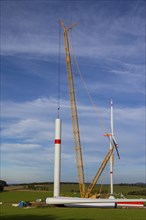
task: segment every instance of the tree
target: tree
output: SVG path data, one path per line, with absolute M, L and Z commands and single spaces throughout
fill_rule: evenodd
M 0 183 L 0 191 L 3 191 L 4 190 L 4 186 Z
M 1 180 L 0 181 L 0 186 L 1 184 L 4 188 L 4 186 L 8 186 L 9 185 L 5 182 L 7 181 Z
M 0 181 L 0 191 L 3 191 L 5 186 L 8 186 L 6 182 L 7 181 L 1 180 Z

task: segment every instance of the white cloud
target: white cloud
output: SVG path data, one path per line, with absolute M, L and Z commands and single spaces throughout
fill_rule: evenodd
M 20 3 L 16 1 L 3 2 L 2 19 L 2 44 L 1 53 L 5 56 L 10 55 L 15 59 L 16 55 L 24 58 L 24 62 L 18 64 L 17 61 L 11 61 L 15 67 L 22 67 L 23 71 L 41 77 L 42 66 L 38 71 L 38 64 L 34 67 L 32 63 L 26 62 L 26 59 L 47 60 L 58 60 L 58 35 L 59 29 L 57 20 L 57 16 L 62 16 L 66 24 L 67 16 L 72 17 L 72 21 L 77 21 L 78 25 L 71 31 L 76 55 L 84 70 L 87 70 L 87 78 L 92 78 L 89 88 L 96 100 L 96 94 L 100 94 L 101 97 L 99 101 L 109 94 L 115 94 L 118 100 L 124 97 L 126 101 L 132 97 L 134 101 L 136 96 L 141 99 L 141 107 L 129 107 L 131 102 L 127 104 L 127 108 L 118 106 L 115 110 L 115 131 L 119 144 L 119 148 L 122 158 L 118 168 L 122 170 L 122 166 L 128 167 L 127 177 L 128 173 L 133 172 L 134 161 L 138 158 L 138 163 L 143 165 L 145 151 L 144 146 L 145 138 L 144 129 L 145 107 L 143 107 L 142 99 L 145 92 L 144 78 L 145 74 L 144 70 L 145 64 L 144 38 L 145 32 L 144 33 L 145 22 L 143 13 L 144 11 L 140 2 L 130 5 L 121 1 L 112 8 L 111 4 L 99 2 L 92 2 L 92 4 L 65 2 L 65 6 L 57 1 L 52 3 L 41 4 L 37 3 L 33 5 L 24 1 Z M 53 98 L 39 98 L 31 101 L 21 102 L 7 101 L 2 103 L 1 119 L 2 125 L 2 139 L 3 167 L 6 172 L 4 176 L 13 182 L 12 174 L 14 166 L 16 170 L 15 175 L 25 181 L 27 171 L 30 167 L 33 169 L 28 172 L 32 179 L 40 174 L 41 178 L 45 180 L 46 174 L 51 178 L 53 170 L 52 166 L 53 160 L 54 119 L 56 116 L 57 100 Z M 104 107 L 98 107 L 98 111 L 99 119 L 95 119 L 93 109 L 85 104 L 83 95 L 79 100 L 78 109 L 82 146 L 86 162 L 88 161 L 92 175 L 93 166 L 100 162 L 108 150 L 109 144 L 108 140 L 103 139 L 103 132 L 110 131 L 109 124 L 109 111 Z M 61 106 L 60 115 L 63 120 L 62 143 L 62 147 L 63 169 L 67 172 L 62 172 L 63 178 L 73 179 L 70 175 L 70 168 L 75 175 L 75 157 L 70 116 L 69 102 L 65 100 L 61 100 Z M 122 4 L 126 4 L 127 11 L 121 11 Z M 133 180 L 140 177 L 137 170 L 134 175 Z M 61 46 L 61 53 L 64 54 L 63 36 Z M 24 178 L 19 166 L 23 167 Z M 98 71 L 99 78 L 94 79 Z M 133 102 L 131 106 L 135 106 L 138 102 Z M 77 95 L 82 95 L 81 89 Z M 43 68 L 46 74 L 48 69 Z M 80 89 L 80 83 L 76 86 Z M 66 16 L 63 14 L 66 9 Z M 50 168 L 47 167 L 50 162 Z M 45 74 L 44 78 L 49 75 Z M 49 78 L 53 77 L 53 73 Z M 31 68 L 30 72 L 27 70 Z
M 37 149 L 41 147 L 41 145 L 37 144 L 31 144 L 17 143 L 5 143 L 1 146 L 1 150 L 8 153 L 12 151 L 13 152 L 20 152 L 24 150 L 29 150 L 27 151 L 32 150 L 33 150 Z
M 79 23 L 73 30 L 75 32 L 74 36 L 75 46 L 75 53 L 79 56 L 95 59 L 114 57 L 114 59 L 125 57 L 125 59 L 132 57 L 139 57 L 140 55 L 144 55 L 144 32 L 145 23 L 144 18 L 140 16 L 139 10 L 142 7 L 138 7 L 133 12 L 133 7 L 130 9 L 131 15 L 119 16 L 107 14 L 105 17 L 106 9 L 107 8 L 97 7 L 98 3 L 94 6 L 93 2 L 84 15 L 84 9 L 82 9 L 80 4 L 75 6 L 77 15 L 78 13 L 78 19 L 74 14 L 74 10 L 71 10 L 72 18 Z M 27 12 L 19 5 L 17 6 L 18 10 L 17 13 L 13 13 L 9 6 L 3 9 L 11 13 L 11 19 L 6 18 L 4 13 L 2 35 L 2 45 L 1 52 L 5 55 L 9 54 L 13 55 L 17 54 L 33 54 L 33 56 L 39 56 L 58 55 L 58 27 L 57 14 L 63 13 L 62 8 L 58 6 L 55 11 L 53 7 L 51 13 L 36 14 L 34 12 L 29 20 L 28 19 L 32 13 L 31 8 L 27 7 Z M 70 7 L 66 6 L 69 14 Z M 98 12 L 94 10 L 98 8 Z M 132 41 L 128 40 L 132 38 Z M 48 9 L 49 11 L 49 4 Z
M 35 170 L 35 166 L 41 172 L 43 170 L 44 180 L 49 168 L 48 178 L 53 178 L 53 171 L 54 145 L 53 141 L 54 137 L 54 115 L 52 114 L 56 101 L 55 99 L 40 99 L 23 103 L 11 102 L 5 102 L 1 105 L 9 111 L 2 110 L 2 164 L 3 170 L 5 170 L 5 164 L 10 164 L 9 172 L 8 170 L 7 173 L 8 177 L 13 166 L 17 166 L 17 172 L 19 172 L 20 167 L 31 167 Z M 144 156 L 145 151 L 144 146 L 144 122 L 143 120 L 145 112 L 144 107 L 139 108 L 117 108 L 114 110 L 115 114 L 115 131 L 119 144 L 119 149 L 121 156 L 120 162 L 118 162 L 116 156 L 116 166 L 120 167 L 124 165 L 129 167 L 130 170 L 134 164 L 136 159 L 138 158 L 137 164 L 138 163 L 144 166 Z M 93 167 L 89 176 L 93 176 L 96 168 L 100 165 L 109 148 L 109 141 L 103 138 L 104 131 L 96 121 L 93 116 L 93 113 L 89 106 L 79 105 L 79 112 L 84 112 L 84 113 L 79 120 L 80 124 L 82 149 L 86 167 Z M 62 116 L 63 123 L 62 140 L 62 167 L 66 172 L 61 175 L 64 180 L 68 176 L 69 180 L 71 180 L 69 170 L 65 167 L 68 167 L 68 161 L 70 161 L 70 168 L 76 172 L 75 157 L 74 147 L 72 133 L 71 121 L 65 113 L 69 111 L 69 102 L 62 100 L 64 113 Z M 106 125 L 109 125 L 109 112 L 104 108 L 98 108 L 99 110 L 105 118 Z M 49 109 L 50 114 L 47 114 L 47 109 Z M 135 182 L 136 178 L 137 174 L 135 174 Z M 48 103 L 51 108 L 48 108 Z M 25 174 L 25 168 L 24 169 Z
M 50 128 L 50 126 L 53 127 L 53 123 L 48 123 L 45 121 L 30 119 L 26 119 L 24 120 L 20 120 L 20 121 L 9 124 L 9 126 L 4 128 L 2 131 L 2 136 L 13 139 L 19 138 L 18 139 L 22 138 L 26 140 L 32 141 L 37 140 L 37 141 L 42 140 L 40 141 L 48 140 L 52 139 L 52 132 L 53 131 L 49 132 Z

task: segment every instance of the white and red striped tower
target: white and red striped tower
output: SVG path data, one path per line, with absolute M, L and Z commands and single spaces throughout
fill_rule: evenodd
M 111 192 L 109 193 L 113 194 L 113 153 L 110 158 L 110 188 Z M 110 144 L 110 149 L 112 149 L 112 136 L 114 136 L 113 120 L 113 102 L 111 98 L 111 129 Z
M 60 194 L 60 180 L 61 164 L 61 119 L 57 118 L 55 121 L 55 141 L 54 139 L 55 148 L 54 165 L 54 197 L 58 197 Z

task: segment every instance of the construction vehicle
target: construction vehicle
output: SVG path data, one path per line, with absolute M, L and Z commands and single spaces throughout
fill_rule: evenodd
M 66 56 L 66 65 L 68 77 L 68 82 L 70 98 L 71 113 L 72 119 L 72 124 L 74 140 L 76 156 L 76 160 L 78 173 L 78 179 L 80 192 L 80 196 L 83 198 L 86 198 L 91 197 L 91 193 L 99 178 L 103 171 L 113 152 L 113 151 L 115 147 L 117 151 L 117 148 L 116 143 L 114 139 L 110 139 L 110 142 L 112 142 L 112 147 L 105 157 L 100 167 L 92 181 L 87 190 L 86 189 L 85 184 L 84 169 L 83 162 L 81 145 L 78 118 L 76 102 L 74 88 L 74 83 L 73 79 L 72 68 L 70 52 L 68 35 L 68 31 L 73 28 L 76 24 L 77 23 L 73 23 L 73 24 L 67 28 L 66 28 L 62 20 L 60 18 L 59 20 L 64 32 L 64 41 Z

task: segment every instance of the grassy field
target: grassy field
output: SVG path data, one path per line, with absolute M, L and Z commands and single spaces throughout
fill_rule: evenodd
M 48 208 L 50 207 L 44 208 L 33 208 L 29 209 L 19 208 L 10 207 L 6 206 L 8 207 L 2 209 L 2 213 L 1 215 L 2 219 L 6 220 L 10 219 L 17 220 L 23 219 L 22 220 L 26 219 L 37 220 L 45 220 L 47 219 L 52 220 L 56 220 L 61 219 L 59 220 L 64 220 L 68 219 L 69 220 L 118 220 L 145 220 L 146 214 L 146 210 L 142 209 L 107 209 L 79 208 Z
M 79 188 L 78 184 L 74 183 L 61 183 L 61 195 L 70 196 L 74 196 L 78 197 L 79 195 Z M 129 192 L 136 191 L 136 192 L 140 191 L 144 189 L 146 189 L 145 187 L 138 186 L 134 185 L 120 185 L 116 184 L 118 185 L 114 185 L 114 192 L 118 194 L 119 194 L 123 193 L 121 194 L 125 195 L 128 199 L 129 195 L 127 195 Z M 5 187 L 6 192 L 7 191 L 14 191 L 25 190 L 29 189 L 27 185 L 13 185 L 15 186 L 11 186 Z M 110 186 L 108 185 L 103 185 L 101 189 L 101 185 L 96 185 L 95 187 L 95 191 L 98 192 L 102 189 L 102 193 L 103 192 L 105 191 L 107 194 L 110 190 Z M 53 184 L 51 183 L 49 183 L 45 185 L 38 184 L 36 185 L 34 184 L 30 184 L 39 187 L 40 185 L 40 188 L 42 187 L 46 187 L 47 189 L 45 191 L 49 191 L 49 193 L 52 193 L 51 196 L 53 195 Z M 36 191 L 43 191 L 42 189 L 37 189 Z M 143 198 L 144 198 L 144 196 L 142 196 Z M 146 197 L 145 195 L 145 199 Z
M 146 209 L 141 208 L 141 209 L 112 209 L 90 208 L 74 208 L 42 207 L 23 208 L 17 207 L 12 207 L 12 203 L 17 203 L 21 201 L 28 201 L 32 202 L 39 198 L 43 200 L 47 197 L 52 196 L 52 191 L 48 192 L 38 191 L 20 191 L 19 192 L 20 188 L 12 187 L 10 191 L 5 191 L 0 193 L 0 202 L 3 202 L 0 206 L 1 219 L 7 220 L 10 219 L 16 220 L 20 219 L 22 220 L 27 219 L 44 220 L 48 219 L 49 220 L 67 220 L 65 219 L 72 220 L 127 220 L 146 220 Z M 118 192 L 124 192 L 128 193 L 128 191 L 137 191 L 141 189 L 140 187 L 133 187 L 132 189 L 125 186 L 118 188 L 120 186 L 117 186 L 117 190 L 121 190 Z M 65 186 L 66 184 L 61 186 L 63 191 L 67 195 L 74 191 L 77 186 L 73 189 L 73 185 L 69 185 Z
M 142 190 L 146 188 L 145 187 L 135 186 L 136 185 L 132 186 L 126 185 L 128 186 L 123 185 L 120 185 L 116 184 L 118 185 L 114 185 L 114 192 L 118 194 L 122 194 L 126 196 L 127 198 L 132 197 L 130 198 L 134 197 L 132 196 L 127 195 L 128 193 L 133 191 L 137 191 L 137 192 Z M 64 195 L 64 194 L 68 196 L 68 195 L 71 196 L 79 196 L 78 184 L 61 184 L 61 194 Z M 110 186 L 108 185 L 103 185 L 102 190 L 102 191 L 109 192 L 110 192 Z M 98 192 L 100 191 L 101 187 L 101 185 L 96 185 L 95 187 L 95 191 Z M 146 198 L 146 194 L 145 196 L 141 196 L 144 198 Z M 135 198 L 137 197 L 135 196 L 134 196 Z M 53 186 L 52 189 L 53 191 Z M 50 187 L 51 189 L 51 186 Z

